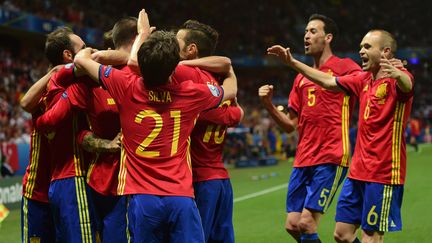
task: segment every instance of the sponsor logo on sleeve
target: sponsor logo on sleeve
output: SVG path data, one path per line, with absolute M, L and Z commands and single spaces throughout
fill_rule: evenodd
M 208 87 L 213 96 L 218 97 L 219 97 L 221 92 L 220 91 L 216 86 L 209 84 L 207 84 Z
M 112 70 L 112 68 L 113 67 L 110 66 L 106 67 L 106 68 L 104 72 L 104 77 L 107 78 L 108 78 Z

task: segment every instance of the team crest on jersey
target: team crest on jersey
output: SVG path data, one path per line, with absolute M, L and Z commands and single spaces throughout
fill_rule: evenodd
M 213 85 L 207 84 L 208 87 L 213 96 L 218 97 L 220 96 L 220 91 L 217 87 Z
M 72 68 L 74 66 L 73 63 L 69 63 L 65 65 L 65 68 L 68 69 Z
M 375 95 L 378 98 L 385 98 L 387 95 L 387 83 L 382 83 L 384 84 L 380 84 L 377 89 Z
M 108 78 L 108 77 L 112 70 L 112 68 L 113 67 L 109 66 L 105 69 L 104 73 L 104 77 L 107 78 Z
M 116 104 L 113 98 L 107 98 L 107 104 L 110 105 L 115 105 Z

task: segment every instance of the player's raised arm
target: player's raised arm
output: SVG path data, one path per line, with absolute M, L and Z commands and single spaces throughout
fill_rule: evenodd
M 222 86 L 224 90 L 224 95 L 222 99 L 223 101 L 235 98 L 237 94 L 237 79 L 233 69 L 232 66 L 230 66 L 230 70 L 227 75 L 223 82 Z
M 289 48 L 285 48 L 279 45 L 275 45 L 267 49 L 267 53 L 279 57 L 282 61 L 295 70 L 307 77 L 308 79 L 324 88 L 331 90 L 338 91 L 343 91 L 339 87 L 336 82 L 336 78 L 328 74 L 308 66 L 305 64 L 295 59 L 292 55 Z
M 194 59 L 188 60 L 184 60 L 179 63 L 181 65 L 194 66 L 214 73 L 226 75 L 230 70 L 231 68 L 231 59 L 227 57 L 221 56 L 207 56 L 209 57 L 205 57 Z
M 261 102 L 265 108 L 269 113 L 271 116 L 281 128 L 288 133 L 290 133 L 296 130 L 297 129 L 298 121 L 297 115 L 292 111 L 290 110 L 288 114 L 283 113 L 283 112 L 278 110 L 272 103 L 273 91 L 273 85 L 264 85 L 259 88 L 258 92 Z
M 64 66 L 65 65 L 58 65 L 50 70 L 48 73 L 31 86 L 29 90 L 27 91 L 23 97 L 20 102 L 20 106 L 26 111 L 30 113 L 33 113 L 36 109 L 38 105 L 43 93 L 46 89 L 48 83 L 52 75 L 57 72 L 60 68 Z
M 140 71 L 138 65 L 138 51 L 140 48 L 142 44 L 148 37 L 156 28 L 154 27 L 150 27 L 148 16 L 145 10 L 146 9 L 142 9 L 139 14 L 137 25 L 137 32 L 138 34 L 132 46 L 131 51 L 127 65 L 131 67 L 131 69 L 139 73 Z

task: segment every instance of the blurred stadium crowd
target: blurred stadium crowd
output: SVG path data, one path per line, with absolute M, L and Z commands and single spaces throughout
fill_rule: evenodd
M 374 8 L 367 6 L 367 1 L 354 1 L 344 5 L 342 0 L 312 1 L 284 1 L 280 0 L 258 1 L 252 4 L 247 0 L 218 2 L 191 0 L 177 2 L 174 11 L 171 1 L 153 1 L 146 3 L 151 21 L 160 29 L 171 28 L 191 18 L 197 19 L 212 26 L 220 32 L 220 40 L 217 53 L 231 57 L 263 56 L 266 48 L 274 43 L 282 43 L 293 48 L 297 53 L 301 53 L 304 45 L 302 39 L 307 16 L 319 10 L 326 9 L 323 13 L 333 18 L 340 26 L 341 35 L 335 46 L 335 51 L 357 53 L 359 39 L 372 27 L 380 27 L 394 33 L 401 48 L 413 47 L 425 49 L 432 38 L 432 32 L 419 29 L 418 22 L 431 22 L 431 14 L 418 14 L 420 4 L 431 4 L 418 1 L 406 1 L 398 2 L 400 8 L 386 8 L 392 1 L 386 0 L 375 2 Z M 281 67 L 245 67 L 234 63 L 239 81 L 238 99 L 245 111 L 245 118 L 240 126 L 229 130 L 230 136 L 226 148 L 226 160 L 232 162 L 242 157 L 259 157 L 278 152 L 288 156 L 294 156 L 296 136 L 285 134 L 278 128 L 260 105 L 257 90 L 260 85 L 270 83 L 276 86 L 275 101 L 286 108 L 287 99 L 295 74 Z M 19 100 L 32 84 L 45 74 L 48 69 L 48 64 L 41 49 L 22 50 L 6 47 L 0 47 L 0 143 L 28 143 L 31 123 L 31 116 L 19 107 Z M 0 8 L 27 12 L 49 19 L 61 20 L 75 25 L 96 28 L 105 31 L 110 30 L 115 21 L 129 13 L 136 14 L 143 4 L 137 1 L 126 1 L 119 4 L 112 0 L 72 1 L 65 7 L 64 2 L 57 0 L 9 0 L 1 2 Z M 407 63 L 408 68 L 414 75 L 416 81 L 414 102 L 412 116 L 419 121 L 420 127 L 419 141 L 431 142 L 432 106 L 432 88 L 430 84 L 432 58 Z M 394 15 L 400 16 L 403 21 L 395 23 Z M 386 9 L 388 14 L 382 15 L 382 9 Z M 404 8 L 403 12 L 393 12 Z M 355 116 L 352 121 L 357 121 Z M 356 17 L 352 16 L 353 11 Z

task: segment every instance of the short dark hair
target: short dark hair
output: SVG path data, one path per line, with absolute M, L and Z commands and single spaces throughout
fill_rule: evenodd
M 394 55 L 396 53 L 397 49 L 397 42 L 394 36 L 394 35 L 387 31 L 382 29 L 373 29 L 368 32 L 377 32 L 381 33 L 381 48 L 390 47 L 391 49 L 391 53 Z
M 138 52 L 138 62 L 142 76 L 143 76 L 145 85 L 149 87 L 156 87 L 167 83 L 170 75 L 172 74 L 180 59 L 179 51 L 180 52 L 179 44 L 174 33 L 165 31 L 156 31 L 150 35 L 147 39 L 141 46 Z
M 116 48 L 117 49 L 130 43 L 134 40 L 137 35 L 137 18 L 133 17 L 126 17 L 116 22 L 112 30 L 112 37 L 115 49 Z
M 45 44 L 45 54 L 47 58 L 53 66 L 64 64 L 63 53 L 64 50 L 69 50 L 74 52 L 73 44 L 70 38 L 70 35 L 74 34 L 72 30 L 68 27 L 60 27 L 55 30 L 47 35 L 47 38 Z
M 184 41 L 186 46 L 192 43 L 194 43 L 197 45 L 200 57 L 203 57 L 213 55 L 214 51 L 215 51 L 218 40 L 219 35 L 217 31 L 210 26 L 202 23 L 196 20 L 188 20 L 179 28 L 187 30 Z
M 309 22 L 313 20 L 319 20 L 323 22 L 324 24 L 324 30 L 325 34 L 332 34 L 334 39 L 338 36 L 339 32 L 338 26 L 336 24 L 334 20 L 324 15 L 318 14 L 312 14 L 309 18 Z
M 103 35 L 104 47 L 106 49 L 115 49 L 113 42 L 112 33 L 112 29 L 106 32 L 105 31 Z

